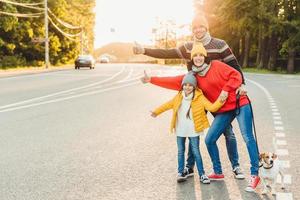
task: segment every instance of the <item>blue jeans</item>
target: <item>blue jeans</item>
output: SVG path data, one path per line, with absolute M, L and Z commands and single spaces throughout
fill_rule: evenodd
M 227 154 L 229 159 L 231 163 L 232 169 L 239 166 L 239 157 L 237 147 L 237 143 L 236 138 L 233 132 L 231 124 L 229 126 L 224 133 L 225 138 L 226 142 Z M 191 149 L 191 147 L 189 144 L 187 163 L 186 168 L 193 168 L 195 163 L 194 157 L 193 157 Z
M 189 143 L 191 146 L 191 148 L 193 156 L 195 159 L 198 171 L 199 176 L 203 175 L 206 172 L 204 172 L 202 159 L 199 148 L 199 136 L 195 136 L 197 137 L 188 137 L 189 139 Z M 185 155 L 185 145 L 186 137 L 181 137 L 177 136 L 178 155 L 178 173 L 183 173 L 184 169 Z
M 215 117 L 206 137 L 205 142 L 213 164 L 213 168 L 215 173 L 220 174 L 222 173 L 222 169 L 219 154 L 218 148 L 216 143 L 218 139 L 235 117 L 236 117 L 239 125 L 242 136 L 246 144 L 248 152 L 250 158 L 251 168 L 250 166 L 251 175 L 258 175 L 259 163 L 259 159 L 256 142 L 253 134 L 252 123 L 252 116 L 251 109 L 249 104 L 240 107 L 240 113 L 236 116 L 235 110 L 223 113 L 217 114 Z

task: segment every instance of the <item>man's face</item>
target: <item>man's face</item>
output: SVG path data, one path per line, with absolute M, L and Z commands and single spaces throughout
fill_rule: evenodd
M 207 31 L 207 29 L 203 26 L 195 26 L 192 31 L 193 31 L 194 38 L 195 37 L 197 38 L 195 39 L 199 39 L 203 38 Z

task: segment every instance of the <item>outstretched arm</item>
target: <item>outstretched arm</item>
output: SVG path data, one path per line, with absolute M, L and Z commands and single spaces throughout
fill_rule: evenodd
M 177 76 L 171 77 L 150 77 L 144 70 L 144 77 L 141 78 L 141 81 L 144 83 L 151 83 L 158 86 L 165 88 L 179 91 L 180 89 L 181 91 L 181 85 L 184 75 Z

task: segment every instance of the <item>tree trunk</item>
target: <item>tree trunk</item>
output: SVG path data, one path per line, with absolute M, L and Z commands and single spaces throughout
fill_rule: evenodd
M 258 40 L 257 50 L 256 63 L 257 69 L 258 67 L 261 59 L 261 55 L 262 51 L 261 52 L 263 38 L 262 37 L 262 25 L 259 25 Z
M 267 54 L 268 49 L 267 48 L 268 41 L 268 37 L 264 37 L 262 41 L 261 47 L 260 52 L 261 50 L 261 55 L 258 67 L 256 68 L 261 69 L 262 69 L 266 67 Z
M 288 53 L 288 60 L 287 69 L 287 73 L 292 74 L 290 73 L 294 73 L 294 69 L 295 65 L 294 67 L 295 53 L 295 49 L 291 48 L 289 48 Z
M 242 36 L 241 40 L 240 38 L 240 46 L 239 44 L 240 49 L 239 62 L 239 63 L 243 63 L 245 51 L 245 36 Z
M 244 42 L 245 40 L 244 50 L 244 54 L 242 67 L 248 67 L 249 54 L 250 50 L 250 38 L 251 36 L 249 31 L 246 31 L 245 39 Z
M 274 71 L 276 70 L 276 66 L 275 66 L 278 53 L 278 39 L 276 34 L 274 33 L 272 33 L 270 40 L 270 55 L 268 65 L 268 69 Z

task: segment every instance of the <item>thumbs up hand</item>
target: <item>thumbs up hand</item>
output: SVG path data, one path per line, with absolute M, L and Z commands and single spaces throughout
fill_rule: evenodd
M 134 54 L 144 54 L 145 53 L 145 49 L 141 46 L 143 45 L 141 45 L 136 42 L 134 42 L 133 50 Z
M 145 83 L 143 84 L 148 83 L 149 83 L 151 79 L 150 75 L 149 77 L 145 70 L 144 69 L 144 75 L 141 79 L 142 83 Z

